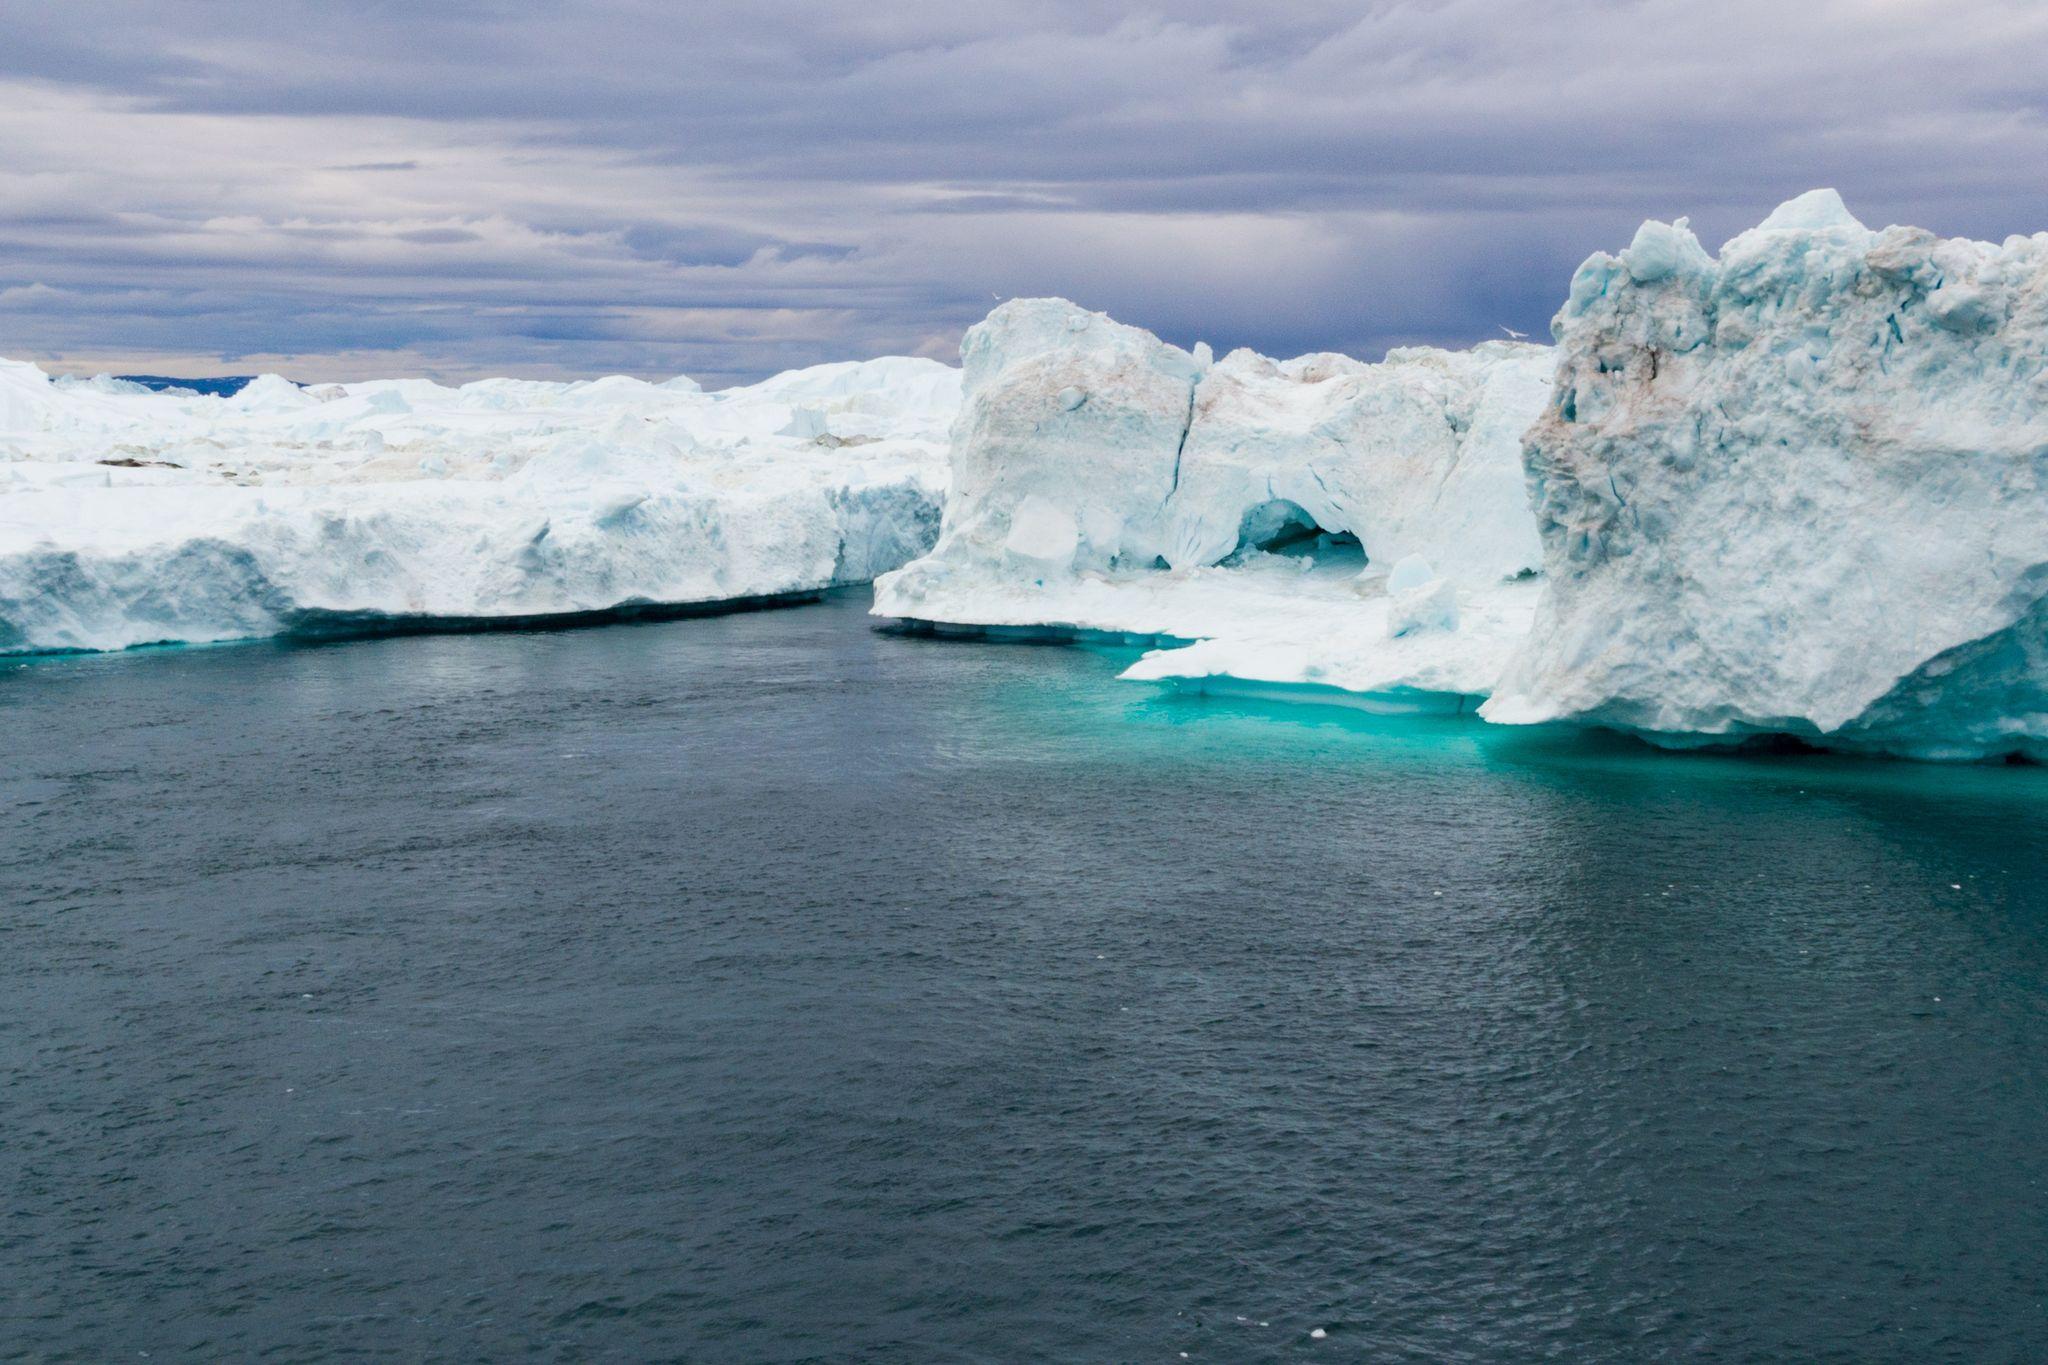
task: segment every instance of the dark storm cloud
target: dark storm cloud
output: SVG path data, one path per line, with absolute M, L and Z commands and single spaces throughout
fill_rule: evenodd
M 1412 0 L 1193 0 L 1145 14 L 1065 0 L 674 4 L 627 0 L 564 3 L 77 0 L 0 15 L 0 352 L 77 365 L 125 354 L 274 357 L 306 376 L 370 369 L 693 372 L 715 383 L 790 364 L 897 349 L 944 355 L 996 296 L 1059 292 L 1184 341 L 1373 353 L 1404 341 L 1471 342 L 1507 325 L 1539 334 L 1581 257 L 1622 244 L 1642 217 L 1690 214 L 1711 246 L 1802 189 L 1833 183 L 1865 217 L 1990 237 L 2048 225 L 2048 190 L 2024 168 L 2048 153 L 2039 65 L 2048 51 L 2048 10 L 2028 0 L 1725 0 Z

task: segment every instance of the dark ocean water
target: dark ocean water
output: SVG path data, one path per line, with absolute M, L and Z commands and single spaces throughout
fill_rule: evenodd
M 1808 758 L 1671 757 L 1620 740 L 1150 696 L 1093 651 L 921 640 L 872 632 L 860 593 L 791 611 L 608 629 L 166 651 L 12 665 L 0 679 L 0 1351 L 23 1358 L 735 1360 L 2039 1360 L 2048 1348 L 2048 772 Z
M 192 378 L 134 374 L 114 376 L 119 379 L 141 384 L 153 390 L 184 389 L 196 393 L 231 398 L 253 381 L 256 376 L 244 376 Z

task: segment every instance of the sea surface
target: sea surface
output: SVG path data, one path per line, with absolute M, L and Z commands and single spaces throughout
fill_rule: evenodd
M 192 378 L 136 374 L 115 376 L 115 378 L 139 384 L 154 391 L 183 389 L 197 394 L 231 398 L 252 382 L 256 376 L 243 376 Z
M 611 628 L 236 646 L 10 662 L 0 672 L 0 1358 L 903 1361 L 2027 1361 L 2048 1353 L 2048 770 L 1666 754 L 1617 738 L 1158 695 L 1115 679 L 1117 654 L 880 634 L 856 592 L 788 611 Z

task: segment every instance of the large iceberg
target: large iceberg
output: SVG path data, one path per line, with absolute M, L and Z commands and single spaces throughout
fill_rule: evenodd
M 2048 234 L 1989 245 L 1858 224 L 1830 190 L 1793 200 L 1711 257 L 1684 224 L 1646 223 L 1620 256 L 1596 255 L 1580 269 L 1554 326 L 1558 349 L 1488 344 L 1467 352 L 1398 350 L 1376 365 L 1324 354 L 1282 362 L 1239 351 L 1217 362 L 1056 299 L 1006 303 L 965 338 L 965 393 L 954 433 L 952 494 L 934 551 L 876 583 L 876 611 L 938 629 L 1108 634 L 1160 644 L 1125 675 L 1203 689 L 1349 697 L 1371 706 L 1482 706 L 1491 721 L 1601 723 L 1681 746 L 1784 734 L 1832 747 L 1936 757 L 2048 756 Z
M 1548 583 L 1532 631 L 1482 715 L 1497 722 L 1577 721 L 1612 725 L 1676 744 L 1784 733 L 1827 745 L 1944 758 L 2048 753 L 2048 233 L 1981 244 L 1899 227 L 1869 231 L 1825 189 L 1795 199 L 1710 257 L 1684 223 L 1646 223 L 1620 255 L 1596 254 L 1579 269 L 1553 328 L 1560 354 L 1554 397 L 1527 436 L 1526 455 Z
M 876 613 L 939 628 L 1085 631 L 1197 645 L 1147 655 L 1130 676 L 1204 686 L 1300 684 L 1434 706 L 1486 693 L 1531 619 L 1541 548 L 1523 484 L 1518 438 L 1548 397 L 1548 349 L 1502 342 L 1462 352 L 1402 348 L 1375 365 L 1332 354 L 1278 361 L 1240 350 L 1217 362 L 1057 298 L 1006 302 L 963 339 L 965 393 L 953 434 L 952 485 L 939 542 L 930 555 L 876 581 Z M 1411 582 L 1389 587 L 1390 570 L 1404 562 Z
M 965 334 L 961 370 L 910 358 L 817 367 L 720 393 L 618 377 L 572 385 L 496 379 L 450 389 L 419 379 L 304 388 L 267 375 L 229 399 L 67 378 L 0 361 L 0 653 L 432 623 L 506 621 L 771 601 L 874 578 L 876 613 L 940 631 L 1112 636 L 1153 646 L 1125 676 L 1195 690 L 1314 694 L 1376 708 L 1478 710 L 1490 721 L 1606 724 L 1681 746 L 1786 734 L 1825 745 L 1933 757 L 2048 756 L 2048 234 L 1989 245 L 1858 224 L 1831 191 L 1814 191 L 1709 255 L 1684 223 L 1646 223 L 1620 255 L 1595 254 L 1575 275 L 1550 348 L 1493 341 L 1463 352 L 1399 348 L 1380 362 L 1186 350 L 1060 299 L 1012 300 Z
M 497 379 L 451 388 L 413 379 L 306 388 L 266 375 L 229 398 L 149 391 L 117 380 L 53 381 L 34 366 L 0 361 L 0 654 L 432 624 L 469 624 L 768 602 L 869 579 L 926 551 L 937 535 L 948 429 L 959 401 L 959 371 L 926 359 L 890 358 L 795 371 L 753 386 L 706 394 L 687 378 L 656 384 L 622 376 L 569 384 Z

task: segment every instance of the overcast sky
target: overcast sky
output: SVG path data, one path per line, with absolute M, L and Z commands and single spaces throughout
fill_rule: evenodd
M 494 0 L 71 0 L 0 6 L 0 353 L 62 369 L 222 374 L 272 368 L 306 381 L 390 374 L 694 375 L 714 385 L 818 361 L 909 351 L 954 360 L 960 331 L 1005 296 L 1058 293 L 1185 343 L 1377 355 L 1408 341 L 1468 344 L 1508 326 L 1542 335 L 1579 259 L 1624 244 L 1641 218 L 1689 214 L 1711 248 L 1801 189 L 1834 184 L 1861 217 L 1987 238 L 2048 228 L 2048 5 L 2036 0 L 1423 0 L 1187 0 L 1148 11 L 1065 0 L 754 0 L 741 4 Z

